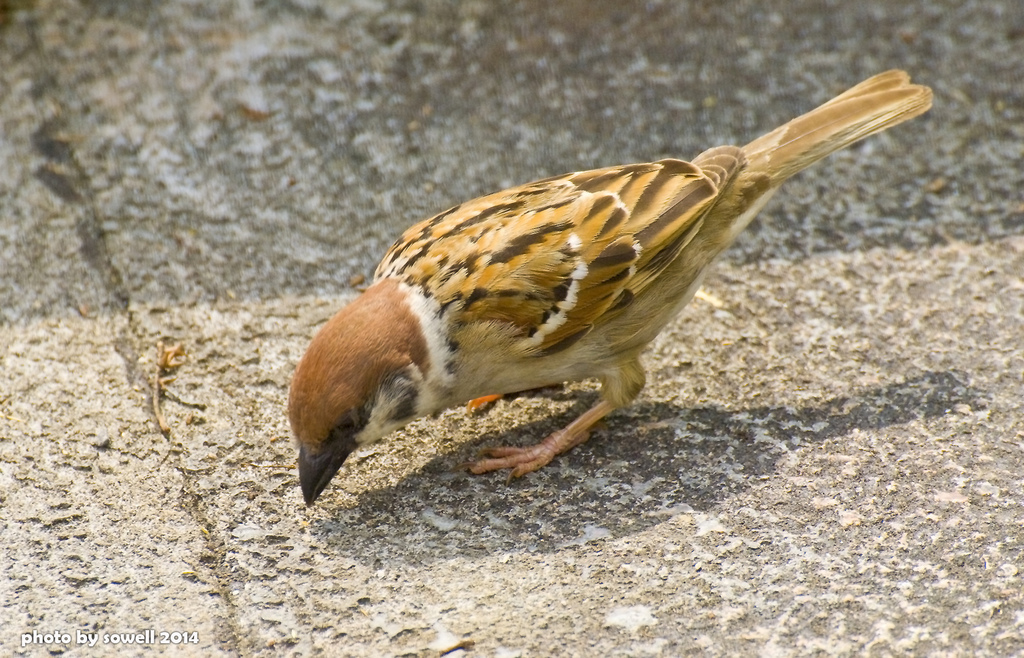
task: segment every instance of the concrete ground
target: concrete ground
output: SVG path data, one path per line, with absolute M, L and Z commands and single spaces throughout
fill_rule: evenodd
M 448 656 L 909 655 L 1024 655 L 1024 4 L 1017 0 L 698 2 L 355 0 L 348 2 L 0 2 L 0 491 L 2 655 L 351 655 Z M 291 370 L 317 327 L 354 295 L 353 277 L 368 276 L 390 242 L 412 221 L 475 195 L 563 171 L 697 153 L 710 145 L 745 142 L 873 73 L 901 67 L 936 91 L 931 113 L 841 154 L 792 180 L 706 281 L 710 301 L 693 302 L 647 353 L 649 387 L 583 446 L 508 486 L 503 475 L 471 476 L 451 469 L 486 445 L 534 442 L 594 402 L 593 381 L 504 400 L 480 415 L 456 409 L 416 422 L 348 462 L 314 509 L 302 506 L 284 407 Z M 158 343 L 182 345 L 187 357 L 159 400 L 169 431 L 159 430 L 152 405 Z

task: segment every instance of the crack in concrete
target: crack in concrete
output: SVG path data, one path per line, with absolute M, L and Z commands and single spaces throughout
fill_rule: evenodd
M 147 410 L 155 417 L 149 379 L 139 366 L 140 354 L 135 345 L 140 334 L 138 322 L 131 308 L 131 295 L 122 273 L 115 264 L 107 243 L 107 238 L 86 169 L 77 158 L 73 144 L 60 136 L 65 124 L 59 116 L 45 120 L 31 138 L 33 145 L 47 162 L 35 172 L 36 178 L 66 203 L 82 205 L 84 212 L 75 227 L 80 242 L 79 253 L 99 278 L 107 298 L 106 305 L 116 313 L 125 315 L 127 326 L 114 337 L 114 349 L 123 362 L 128 386 L 139 385 L 144 393 Z M 225 605 L 222 626 L 226 637 L 222 641 L 228 651 L 242 656 L 242 633 L 237 606 L 232 596 L 225 541 L 208 515 L 202 496 L 196 492 L 197 479 L 184 465 L 178 452 L 175 467 L 183 478 L 181 505 L 206 537 L 204 550 L 193 566 L 196 576 L 215 589 Z M 38 98 L 48 94 L 58 108 L 63 105 L 58 99 L 62 89 L 40 39 L 36 21 L 32 20 L 27 23 L 34 48 L 42 64 L 39 69 L 45 73 L 37 82 L 34 92 Z
M 81 244 L 78 250 L 86 264 L 99 278 L 107 298 L 105 305 L 126 316 L 128 327 L 115 337 L 114 349 L 123 361 L 129 385 L 141 385 L 145 389 L 148 380 L 138 367 L 139 355 L 130 339 L 138 325 L 130 308 L 130 294 L 121 272 L 114 263 L 107 245 L 106 235 L 89 181 L 88 173 L 78 160 L 73 145 L 60 137 L 61 120 L 51 119 L 44 122 L 32 136 L 32 142 L 37 151 L 50 161 L 36 172 L 36 177 L 63 201 L 83 206 L 84 211 L 74 227 Z M 57 84 L 51 79 L 45 85 Z M 147 405 L 152 402 L 147 392 Z
M 192 568 L 198 578 L 215 589 L 217 594 L 224 603 L 226 613 L 223 622 L 230 636 L 221 642 L 230 645 L 230 649 L 239 654 L 243 654 L 241 638 L 245 636 L 239 620 L 238 608 L 233 596 L 229 569 L 227 565 L 227 553 L 226 542 L 219 532 L 214 531 L 216 525 L 209 517 L 203 497 L 195 490 L 196 478 L 180 462 L 176 467 L 183 479 L 181 494 L 181 506 L 188 512 L 205 536 L 204 550 Z

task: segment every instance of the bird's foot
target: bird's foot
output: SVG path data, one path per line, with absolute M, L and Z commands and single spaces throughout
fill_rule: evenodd
M 564 429 L 553 433 L 540 443 L 525 447 L 496 447 L 484 449 L 480 454 L 482 458 L 459 466 L 475 474 L 479 474 L 511 468 L 507 481 L 537 470 L 551 462 L 558 455 L 585 441 L 589 435 L 589 431 L 584 431 L 580 437 L 570 437 Z
M 458 468 L 467 470 L 475 474 L 480 474 L 505 469 L 511 469 L 507 482 L 513 479 L 537 470 L 551 462 L 555 457 L 585 442 L 589 437 L 591 428 L 614 408 L 608 402 L 602 401 L 583 414 L 564 429 L 556 431 L 537 444 L 525 447 L 498 447 L 485 449 L 481 453 L 481 459 L 460 464 Z

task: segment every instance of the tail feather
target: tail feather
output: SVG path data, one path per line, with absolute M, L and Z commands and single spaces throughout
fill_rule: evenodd
M 766 174 L 771 180 L 770 186 L 775 187 L 787 178 L 830 154 L 867 136 L 889 128 L 924 113 L 931 107 L 932 93 L 928 87 L 912 84 L 907 73 L 897 70 L 879 74 L 859 84 L 815 109 L 793 120 L 746 145 L 742 150 L 748 161 L 748 171 Z

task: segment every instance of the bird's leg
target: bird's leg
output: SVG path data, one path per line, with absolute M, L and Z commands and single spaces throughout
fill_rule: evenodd
M 615 408 L 610 402 L 602 400 L 577 418 L 566 427 L 551 434 L 540 443 L 526 447 L 500 447 L 486 449 L 481 453 L 485 458 L 459 465 L 475 474 L 479 474 L 507 468 L 511 470 L 508 480 L 515 478 L 539 469 L 550 462 L 556 456 L 588 440 L 591 428 Z
M 481 396 L 470 400 L 466 405 L 466 412 L 474 412 L 504 397 L 507 394 L 491 394 Z M 560 383 L 551 385 L 543 386 L 518 392 L 515 395 L 522 393 L 536 392 L 553 389 L 560 389 L 564 387 L 564 384 Z
M 482 396 L 469 401 L 466 406 L 466 410 L 469 412 L 473 412 L 485 406 L 502 398 L 503 394 L 491 394 Z

